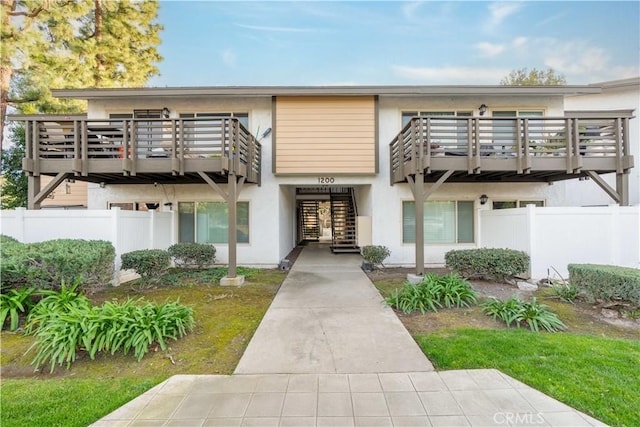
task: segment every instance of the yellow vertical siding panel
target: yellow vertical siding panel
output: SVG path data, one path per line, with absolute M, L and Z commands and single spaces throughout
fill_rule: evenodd
M 277 97 L 275 102 L 276 174 L 330 174 L 334 173 L 371 174 L 376 173 L 376 137 L 375 98 L 371 96 L 303 96 L 299 97 Z
M 85 182 L 77 181 L 69 183 L 65 180 L 46 198 L 42 201 L 41 206 L 45 207 L 76 206 L 87 206 L 87 183 Z M 45 187 L 52 179 L 52 177 L 41 175 L 41 188 Z

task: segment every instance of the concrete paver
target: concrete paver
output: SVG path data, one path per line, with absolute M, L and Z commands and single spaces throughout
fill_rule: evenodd
M 561 403 L 496 370 L 465 370 L 436 372 L 393 312 L 383 305 L 381 297 L 366 276 L 359 270 L 360 256 L 332 256 L 327 250 L 311 247 L 302 252 L 266 314 L 233 375 L 175 375 L 92 425 L 97 426 L 222 426 L 229 427 L 252 426 L 355 426 L 439 426 L 536 425 L 600 426 L 604 424 Z
M 189 375 L 175 376 L 94 424 L 94 426 L 193 426 L 242 426 L 246 425 L 313 426 L 376 426 L 381 425 L 404 426 L 468 425 L 472 426 L 503 425 L 600 426 L 604 424 L 520 383 L 507 381 L 507 376 L 495 370 L 465 370 L 459 371 L 431 372 L 427 377 L 424 372 L 404 373 L 405 377 L 421 379 L 409 382 L 410 391 L 404 381 L 388 382 L 401 377 L 396 374 L 314 374 L 205 376 Z M 490 380 L 486 385 L 480 382 L 467 389 L 462 388 L 456 377 L 473 378 L 505 378 L 500 389 Z M 284 382 L 286 391 L 264 392 L 264 384 L 273 384 L 277 390 L 282 390 Z M 385 381 L 404 391 L 384 390 Z M 220 387 L 237 391 L 220 393 Z M 192 384 L 186 389 L 183 384 Z M 421 391 L 427 388 L 436 391 Z M 452 377 L 451 372 L 460 374 Z

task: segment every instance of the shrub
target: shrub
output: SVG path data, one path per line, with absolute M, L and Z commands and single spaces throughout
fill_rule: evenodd
M 212 245 L 196 243 L 188 243 L 178 243 L 173 245 L 168 248 L 168 254 L 172 257 L 177 266 L 192 266 L 200 269 L 205 266 L 212 265 L 215 261 L 216 248 Z
M 569 264 L 568 267 L 570 277 L 569 280 L 571 284 L 584 291 L 588 300 L 593 303 L 596 300 L 612 300 L 617 299 L 626 301 L 640 307 L 640 270 L 631 268 L 607 265 L 583 264 Z
M 3 290 L 0 296 L 0 329 L 4 329 L 5 322 L 9 317 L 9 330 L 14 331 L 18 329 L 20 318 L 20 314 L 26 314 L 33 305 L 31 297 L 35 290 L 34 286 L 29 288 L 11 289 Z
M 68 368 L 76 358 L 79 351 L 85 350 L 92 360 L 100 352 L 114 354 L 120 350 L 126 355 L 132 350 L 138 362 L 156 342 L 164 352 L 167 348 L 166 339 L 177 339 L 187 334 L 194 326 L 193 309 L 175 302 L 166 302 L 162 304 L 144 303 L 140 300 L 128 300 L 121 303 L 110 301 L 98 306 L 92 306 L 87 299 L 77 293 L 75 287 L 67 288 L 63 286 L 63 291 L 57 295 L 53 290 L 37 304 L 29 318 L 30 332 L 34 334 L 35 340 L 29 351 L 37 347 L 36 355 L 32 363 L 37 368 L 49 362 L 52 373 L 56 366 L 66 364 Z
M 16 288 L 27 285 L 34 286 L 38 289 L 58 289 L 59 284 L 63 282 L 72 282 L 79 278 L 81 286 L 89 290 L 93 290 L 104 286 L 109 283 L 112 277 L 115 254 L 115 250 L 111 242 L 95 240 L 65 239 L 58 239 L 38 243 L 24 244 L 10 241 L 8 246 L 3 245 L 1 253 L 2 272 L 1 285 Z
M 449 251 L 445 255 L 446 266 L 460 273 L 465 277 L 476 277 L 502 281 L 521 275 L 526 274 L 529 268 L 530 258 L 525 252 L 507 249 L 480 248 L 482 249 L 456 250 Z
M 383 263 L 385 259 L 389 257 L 391 252 L 387 247 L 378 245 L 370 245 L 362 247 L 361 252 L 363 257 L 366 262 L 375 266 L 384 266 Z
M 388 305 L 408 314 L 419 310 L 423 314 L 427 311 L 436 311 L 444 305 L 447 308 L 468 306 L 476 302 L 476 294 L 468 282 L 454 273 L 446 276 L 440 276 L 433 274 L 427 274 L 421 282 L 415 285 L 407 282 L 402 289 L 396 289 L 396 292 L 385 300 Z
M 555 332 L 566 328 L 555 313 L 548 310 L 546 305 L 538 303 L 534 296 L 530 302 L 522 301 L 515 296 L 506 301 L 502 301 L 492 297 L 489 301 L 484 304 L 482 311 L 496 320 L 498 319 L 504 321 L 509 328 L 514 323 L 518 328 L 523 324 L 528 325 L 531 330 L 538 332 L 542 328 L 550 332 Z
M 121 255 L 122 265 L 122 269 L 132 269 L 141 276 L 143 284 L 148 284 L 157 281 L 161 276 L 170 266 L 170 257 L 168 252 L 164 250 L 150 249 L 146 250 L 139 250 L 127 253 Z

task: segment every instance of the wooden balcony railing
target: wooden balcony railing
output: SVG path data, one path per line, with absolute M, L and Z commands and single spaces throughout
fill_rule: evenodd
M 521 117 L 517 118 L 453 117 L 434 116 L 414 117 L 390 143 L 391 183 L 402 182 L 422 169 L 426 173 L 449 170 L 462 171 L 478 176 L 485 172 L 510 174 L 514 176 L 539 172 L 557 172 L 561 174 L 573 174 L 589 171 L 624 173 L 634 165 L 629 148 L 628 125 L 631 114 L 585 113 L 585 117 Z
M 142 119 L 106 119 L 102 120 L 68 119 L 53 116 L 26 120 L 26 155 L 22 165 L 25 171 L 37 174 L 67 172 L 82 176 L 116 173 L 127 175 L 138 175 L 147 173 L 181 175 L 192 172 L 234 173 L 245 177 L 247 182 L 260 183 L 262 146 L 251 133 L 241 125 L 237 118 L 222 117 L 218 118 Z

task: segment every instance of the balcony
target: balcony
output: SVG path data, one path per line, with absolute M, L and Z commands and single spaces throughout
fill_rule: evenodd
M 170 183 L 202 183 L 202 172 L 215 182 L 226 183 L 231 172 L 248 183 L 261 184 L 261 145 L 248 130 L 241 125 L 237 118 L 225 117 L 166 119 L 102 119 L 96 120 L 76 117 L 52 116 L 40 116 L 33 118 L 23 116 L 17 118 L 25 121 L 26 147 L 23 168 L 30 176 L 67 174 L 79 180 L 109 184 Z
M 579 115 L 571 113 L 564 117 L 493 118 L 489 117 L 446 117 L 438 116 L 414 117 L 390 143 L 391 177 L 392 184 L 413 180 L 416 175 L 424 175 L 424 182 L 436 181 L 445 175 L 448 182 L 549 182 L 586 176 L 598 179 L 597 175 L 607 173 L 626 174 L 633 166 L 633 158 L 630 152 L 628 131 L 631 114 L 627 112 L 584 112 Z

